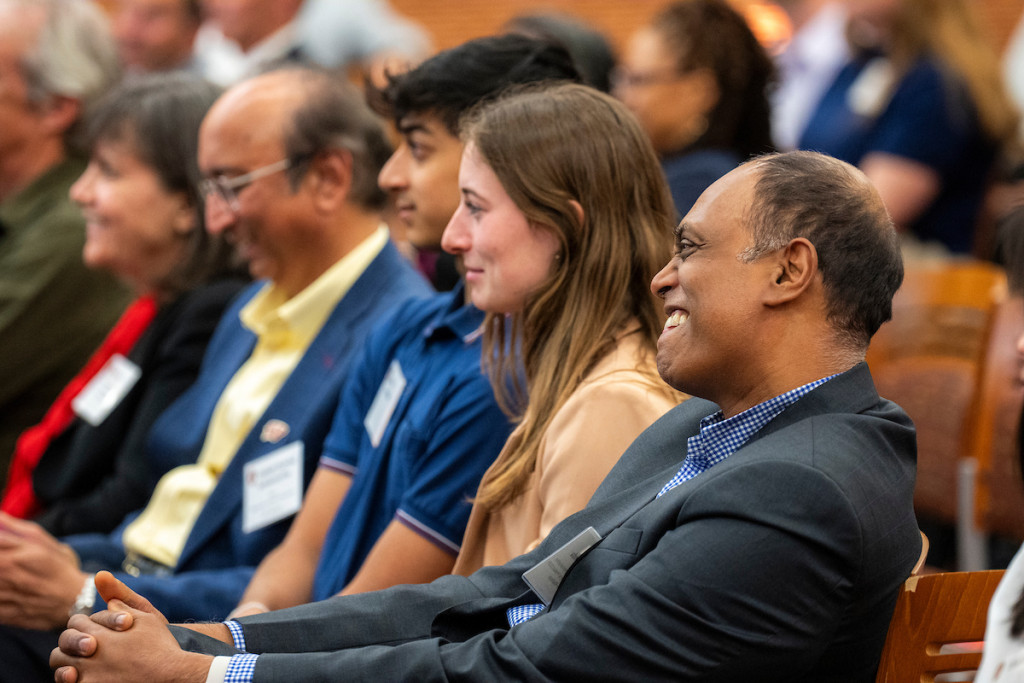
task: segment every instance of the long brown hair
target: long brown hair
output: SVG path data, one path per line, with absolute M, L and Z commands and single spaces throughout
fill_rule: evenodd
M 462 125 L 464 141 L 473 143 L 518 208 L 537 229 L 550 230 L 561 246 L 547 281 L 531 295 L 520 314 L 488 314 L 484 324 L 484 356 L 499 402 L 520 421 L 480 488 L 476 502 L 491 510 L 516 499 L 535 467 L 542 441 L 551 419 L 601 358 L 610 353 L 623 331 L 634 330 L 653 354 L 663 318 L 649 288 L 650 279 L 669 260 L 674 209 L 653 148 L 631 113 L 615 99 L 586 86 L 565 84 L 520 88 L 471 112 Z M 516 350 L 525 376 L 528 404 L 520 382 Z M 668 394 L 672 391 L 647 371 Z

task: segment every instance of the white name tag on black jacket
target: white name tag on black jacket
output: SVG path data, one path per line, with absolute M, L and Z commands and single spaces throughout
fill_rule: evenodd
M 136 364 L 119 354 L 114 354 L 92 379 L 72 400 L 71 407 L 75 414 L 94 427 L 100 425 L 119 404 L 141 377 L 142 371 Z
M 532 568 L 522 574 L 522 578 L 527 584 L 540 598 L 546 606 L 550 604 L 562 580 L 577 558 L 599 542 L 603 538 L 593 527 L 589 527 Z

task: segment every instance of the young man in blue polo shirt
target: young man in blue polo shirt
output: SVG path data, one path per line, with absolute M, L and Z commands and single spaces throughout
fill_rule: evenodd
M 480 368 L 479 328 L 484 314 L 466 302 L 462 282 L 454 290 L 402 311 L 383 323 L 369 339 L 357 375 L 348 383 L 303 506 L 285 541 L 265 559 L 255 574 L 235 615 L 250 614 L 326 598 L 334 594 L 371 591 L 399 583 L 423 583 L 449 572 L 457 555 L 477 484 L 511 431 Z M 380 174 L 378 183 L 390 193 L 413 246 L 438 249 L 443 231 L 459 200 L 457 176 L 463 146 L 458 137 L 458 119 L 467 109 L 511 84 L 578 77 L 568 54 L 560 48 L 514 35 L 479 39 L 440 54 L 408 73 L 390 77 L 387 85 L 370 93 L 371 106 L 394 119 L 403 140 Z

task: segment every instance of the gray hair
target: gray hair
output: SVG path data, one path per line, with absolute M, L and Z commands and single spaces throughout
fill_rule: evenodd
M 55 95 L 77 99 L 82 107 L 81 120 L 87 117 L 91 105 L 120 79 L 120 66 L 115 44 L 105 14 L 93 2 L 85 0 L 3 0 L 6 4 L 26 8 L 40 8 L 46 15 L 33 47 L 23 55 L 21 67 L 30 102 L 40 103 Z M 66 141 L 70 147 L 81 150 L 83 146 L 79 139 L 80 127 L 77 123 L 66 134 Z
M 352 156 L 352 198 L 355 203 L 369 210 L 382 210 L 386 204 L 387 196 L 377 184 L 377 176 L 393 151 L 380 119 L 372 113 L 364 99 L 357 90 L 335 75 L 321 69 L 290 67 L 279 71 L 291 75 L 305 93 L 305 98 L 295 109 L 283 140 L 286 155 L 294 162 L 307 162 L 318 153 L 331 149 L 344 149 Z M 297 163 L 288 173 L 294 188 L 308 167 L 307 163 Z

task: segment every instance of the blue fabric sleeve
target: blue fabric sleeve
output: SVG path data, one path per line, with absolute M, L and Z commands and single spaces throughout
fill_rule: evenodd
M 449 394 L 438 399 L 441 409 L 432 421 L 433 430 L 429 435 L 401 434 L 399 438 L 426 438 L 425 447 L 418 449 L 419 454 L 409 475 L 410 482 L 399 507 L 399 519 L 429 538 L 431 530 L 442 537 L 430 539 L 452 552 L 456 552 L 461 543 L 471 508 L 470 499 L 475 494 L 483 474 L 499 453 L 510 431 L 509 421 L 497 406 L 489 382 L 481 381 L 478 367 L 473 367 L 450 386 Z M 409 522 L 406 515 L 430 530 L 426 533 Z

